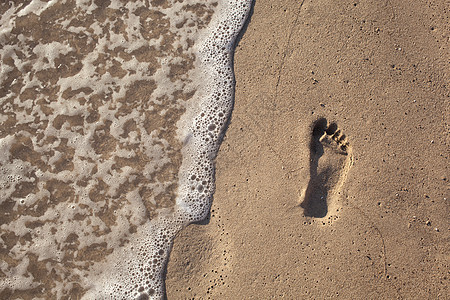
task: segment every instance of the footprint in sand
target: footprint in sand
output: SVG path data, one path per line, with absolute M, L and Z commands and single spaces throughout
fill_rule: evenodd
M 350 168 L 353 163 L 353 159 L 351 149 L 346 137 L 335 123 L 328 124 L 326 118 L 321 118 L 313 123 L 310 145 L 310 177 L 308 185 L 304 195 L 304 199 L 300 206 L 304 209 L 305 216 L 319 218 L 326 217 L 332 211 L 336 211 L 339 198 L 341 194 L 343 185 L 346 180 L 347 175 Z

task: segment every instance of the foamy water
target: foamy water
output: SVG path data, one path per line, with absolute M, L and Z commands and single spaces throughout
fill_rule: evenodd
M 110 299 L 161 298 L 164 292 L 163 273 L 174 235 L 187 224 L 204 218 L 208 213 L 214 188 L 214 159 L 233 104 L 234 84 L 232 53 L 236 37 L 242 27 L 251 5 L 249 0 L 205 1 L 86 1 L 36 1 L 0 3 L 0 83 L 0 297 L 45 299 L 56 298 Z

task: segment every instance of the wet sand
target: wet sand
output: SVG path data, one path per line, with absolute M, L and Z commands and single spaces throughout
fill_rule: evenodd
M 380 1 L 342 1 L 338 7 L 331 1 L 279 1 L 256 1 L 251 19 L 235 52 L 236 98 L 232 118 L 216 162 L 216 190 L 210 218 L 201 224 L 190 225 L 177 236 L 169 261 L 166 284 L 168 299 L 254 299 L 283 298 L 290 299 L 357 298 L 444 299 L 448 293 L 449 246 L 448 199 L 448 77 L 447 66 L 449 31 L 447 20 L 448 10 L 442 1 L 412 3 L 398 0 Z

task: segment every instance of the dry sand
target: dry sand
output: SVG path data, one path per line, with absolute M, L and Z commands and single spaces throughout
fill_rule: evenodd
M 448 10 L 444 0 L 432 1 L 355 1 L 306 0 L 301 6 L 300 1 L 277 0 L 273 1 L 256 1 L 251 19 L 235 53 L 236 99 L 231 122 L 217 159 L 216 190 L 210 220 L 185 228 L 177 238 L 169 261 L 166 285 L 168 299 L 253 299 L 284 298 L 289 299 L 360 298 L 445 299 L 448 295 L 449 246 L 448 201 L 448 74 L 447 70 L 449 33 Z M 318 139 L 324 130 L 312 131 L 313 123 L 320 118 L 326 118 L 328 124 L 335 123 L 340 131 L 337 137 L 327 136 Z M 337 144 L 347 144 L 343 152 Z

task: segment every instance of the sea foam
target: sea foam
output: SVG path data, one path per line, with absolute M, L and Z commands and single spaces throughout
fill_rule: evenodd
M 0 7 L 0 51 L 1 61 L 0 82 L 4 88 L 0 92 L 0 245 L 8 251 L 0 254 L 0 295 L 4 298 L 27 294 L 37 299 L 75 297 L 86 299 L 135 299 L 162 298 L 164 294 L 164 273 L 173 240 L 177 232 L 190 223 L 205 218 L 209 211 L 214 191 L 214 161 L 233 106 L 234 82 L 232 59 L 235 41 L 249 13 L 252 0 L 201 1 L 94 1 L 86 0 L 45 2 L 34 0 L 27 5 L 10 3 Z

